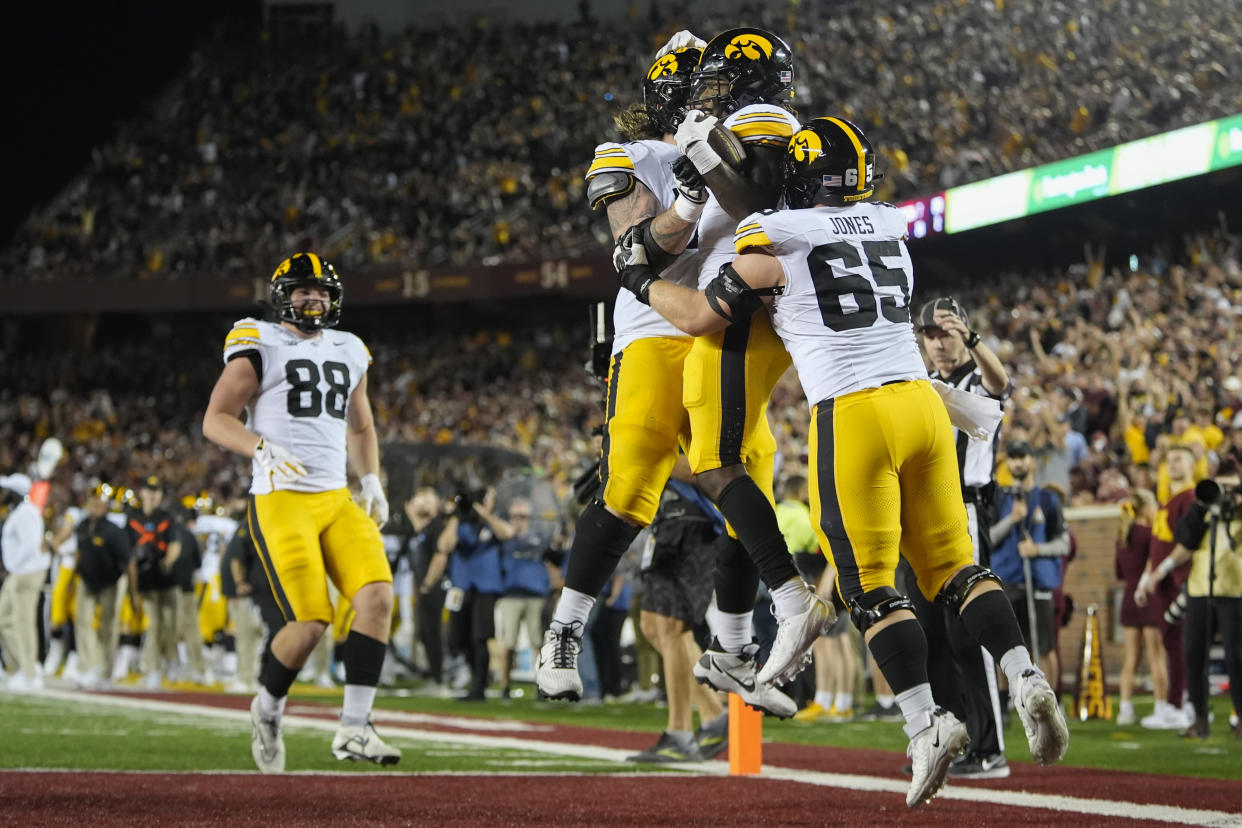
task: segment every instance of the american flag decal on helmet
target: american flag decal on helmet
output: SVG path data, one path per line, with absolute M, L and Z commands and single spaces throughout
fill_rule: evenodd
M 840 187 L 843 183 L 843 177 L 840 175 L 822 175 L 822 185 L 828 187 Z

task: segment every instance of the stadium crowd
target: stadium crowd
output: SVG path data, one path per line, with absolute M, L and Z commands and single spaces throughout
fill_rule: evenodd
M 635 72 L 667 34 L 687 22 L 653 7 L 653 18 L 596 23 L 485 21 L 411 29 L 395 36 L 333 31 L 312 49 L 226 26 L 197 48 L 184 74 L 140 117 L 123 124 L 115 140 L 96 149 L 88 167 L 55 201 L 32 215 L 0 257 L 4 277 L 42 279 L 70 275 L 173 278 L 183 275 L 265 271 L 292 249 L 318 248 L 347 270 L 387 262 L 434 266 L 517 261 L 597 249 L 599 232 L 582 206 L 582 174 L 595 142 L 611 134 L 611 116 L 635 96 Z M 1215 0 L 1169 3 L 1117 0 L 1091 5 L 1015 0 L 975 3 L 899 4 L 883 10 L 864 0 L 750 7 L 693 22 L 696 31 L 711 32 L 742 18 L 785 34 L 798 56 L 797 103 L 805 112 L 836 111 L 858 122 L 884 154 L 888 176 L 879 195 L 887 200 L 921 194 L 1242 111 L 1242 19 Z

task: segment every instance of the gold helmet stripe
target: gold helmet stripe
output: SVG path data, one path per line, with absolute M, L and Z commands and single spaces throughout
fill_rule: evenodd
M 321 261 L 317 255 L 313 253 L 304 254 L 308 257 L 312 264 L 313 272 L 316 277 L 319 277 L 323 275 L 323 269 Z
M 823 119 L 838 126 L 847 136 L 851 142 L 856 152 L 858 160 L 858 181 L 857 190 L 862 192 L 867 186 L 865 172 L 866 160 L 864 150 L 860 141 L 854 131 L 846 122 L 836 118 L 827 116 Z

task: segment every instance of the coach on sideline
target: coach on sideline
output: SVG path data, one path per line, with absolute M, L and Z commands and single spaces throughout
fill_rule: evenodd
M 46 580 L 51 558 L 44 548 L 44 522 L 41 512 L 28 498 L 33 483 L 26 474 L 0 475 L 0 492 L 7 501 L 16 502 L 0 530 L 3 568 L 8 575 L 0 589 L 0 645 L 4 648 L 7 662 L 17 670 L 6 682 L 10 692 L 42 689 L 42 679 L 38 672 L 37 606 L 39 594 Z
M 1001 778 L 1009 776 L 1002 738 L 1001 711 L 993 659 L 967 632 L 958 614 L 945 606 L 927 602 L 914 582 L 912 570 L 903 566 L 910 580 L 905 586 L 928 638 L 930 677 L 933 692 L 966 724 L 971 741 L 970 748 L 949 767 L 950 778 Z M 1005 403 L 1013 386 L 1001 361 L 969 326 L 967 311 L 952 297 L 939 297 L 924 304 L 915 323 L 922 347 L 931 364 L 930 378 L 967 392 Z M 995 490 L 994 471 L 1000 424 L 987 441 L 971 439 L 965 432 L 954 428 L 959 472 L 976 563 L 990 567 L 991 545 L 989 536 Z

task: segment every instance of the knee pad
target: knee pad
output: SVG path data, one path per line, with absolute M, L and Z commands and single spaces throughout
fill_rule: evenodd
M 967 597 L 976 584 L 985 580 L 990 580 L 1000 585 L 1002 581 L 989 569 L 975 563 L 964 567 L 945 584 L 937 595 L 935 601 L 941 603 L 954 612 L 959 612 Z
M 907 610 L 913 613 L 913 604 L 909 598 L 900 594 L 897 590 L 891 587 L 882 587 L 864 592 L 861 596 L 849 600 L 851 619 L 859 631 L 864 634 L 873 625 L 886 616 L 900 610 Z

